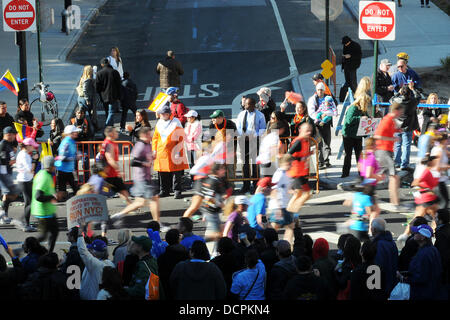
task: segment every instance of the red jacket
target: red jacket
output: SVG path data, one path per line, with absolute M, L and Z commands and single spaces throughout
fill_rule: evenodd
M 185 107 L 185 105 L 179 100 L 176 101 L 178 102 L 173 102 L 170 107 L 171 109 L 171 113 L 172 117 L 174 117 L 178 118 L 183 126 L 183 128 L 185 124 L 187 120 L 187 118 L 185 116 L 186 113 L 188 113 L 189 109 Z

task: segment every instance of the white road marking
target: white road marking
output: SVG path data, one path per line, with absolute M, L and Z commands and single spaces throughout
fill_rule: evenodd
M 307 232 L 307 230 L 305 230 L 304 233 L 309 235 L 314 241 L 319 238 L 323 238 L 327 240 L 330 243 L 337 244 L 340 235 L 336 233 L 330 232 Z

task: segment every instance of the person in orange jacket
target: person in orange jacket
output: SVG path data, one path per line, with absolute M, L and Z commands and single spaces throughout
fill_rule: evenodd
M 152 148 L 154 155 L 154 170 L 159 173 L 160 190 L 159 197 L 168 197 L 172 188 L 175 194 L 175 199 L 181 199 L 182 183 L 182 177 L 185 169 L 189 169 L 188 161 L 184 149 L 185 132 L 178 118 L 171 117 L 171 111 L 169 106 L 165 105 L 158 109 L 159 119 L 156 125 L 152 141 Z

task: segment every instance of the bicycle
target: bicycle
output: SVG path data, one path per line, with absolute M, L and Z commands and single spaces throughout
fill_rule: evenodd
M 33 112 L 33 106 L 35 106 L 34 110 L 38 108 L 40 103 L 40 110 L 35 110 L 34 114 L 38 114 L 40 112 L 41 116 L 40 120 L 43 124 L 45 126 L 50 124 L 51 120 L 58 117 L 58 105 L 55 96 L 52 91 L 48 90 L 49 85 L 42 82 L 34 85 L 32 91 L 39 90 L 39 97 L 35 99 L 31 102 L 30 107 L 31 112 Z

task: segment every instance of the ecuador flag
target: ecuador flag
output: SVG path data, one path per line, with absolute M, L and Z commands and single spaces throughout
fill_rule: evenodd
M 2 84 L 3 85 L 17 96 L 18 96 L 19 88 L 18 84 L 15 79 L 12 75 L 8 68 L 8 70 L 5 73 L 0 79 L 0 84 Z
M 13 122 L 13 123 L 18 134 L 22 142 L 27 136 L 27 126 L 16 122 Z

